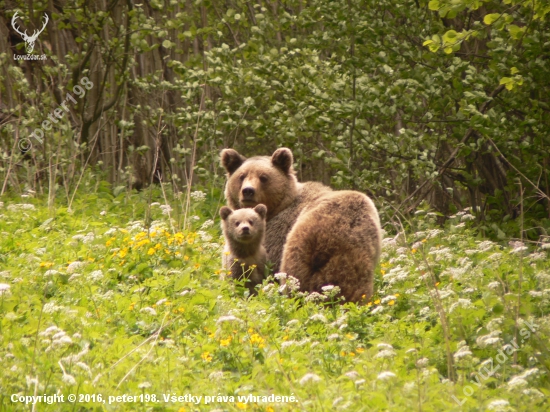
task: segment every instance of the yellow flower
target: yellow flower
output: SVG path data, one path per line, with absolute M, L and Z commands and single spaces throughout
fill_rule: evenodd
M 359 353 L 363 353 L 365 349 L 363 348 L 358 347 L 357 349 L 356 347 L 356 352 Z
M 368 307 L 372 306 L 373 303 L 372 302 L 368 302 L 367 305 Z
M 95 260 L 95 258 L 89 257 L 87 260 L 91 262 L 94 262 Z
M 397 293 L 393 295 L 396 297 L 399 297 L 400 295 L 401 294 Z
M 346 336 L 347 338 L 352 340 L 355 339 L 354 335 L 348 333 L 347 335 L 346 333 Z
M 152 255 L 157 251 L 153 248 L 149 248 L 148 252 L 147 253 L 148 255 Z
M 194 266 L 195 269 L 198 269 L 200 266 L 199 262 L 198 264 L 197 262 Z
M 265 346 L 265 339 L 260 336 L 259 334 L 255 333 L 250 337 L 250 341 L 252 345 L 256 345 L 260 348 L 264 348 Z
M 189 256 L 185 255 L 184 256 L 184 260 L 187 261 L 189 260 Z
M 441 282 L 436 282 L 435 284 L 436 288 L 440 283 Z
M 236 402 L 238 403 L 236 405 L 238 409 L 245 410 L 248 408 L 248 405 L 244 403 L 240 402 Z
M 229 251 L 225 251 L 224 254 L 226 255 L 230 255 L 230 252 Z
M 212 358 L 211 354 L 207 351 L 206 351 L 201 354 L 201 358 L 206 362 L 211 362 Z
M 128 232 L 128 230 L 124 229 L 119 229 L 119 231 L 125 234 L 129 233 Z
M 181 257 L 181 252 L 176 252 L 175 255 L 177 257 Z
M 223 347 L 229 346 L 230 342 L 231 344 L 232 338 L 230 335 L 227 339 L 221 339 L 220 341 L 220 345 Z
M 157 233 L 156 231 L 152 231 L 150 234 L 151 237 L 156 237 Z
M 52 262 L 41 262 L 40 264 L 40 268 L 41 267 L 49 268 L 54 265 L 54 263 Z
M 388 303 L 389 306 L 393 306 L 395 303 L 395 301 L 394 300 L 390 300 Z
M 343 351 L 339 354 L 342 356 L 346 356 L 346 352 L 344 351 Z
M 285 336 L 282 338 L 284 342 L 285 341 L 288 340 L 289 337 L 287 336 Z
M 170 255 L 171 253 L 172 252 L 168 249 L 165 249 L 165 254 L 166 254 Z
M 180 407 L 178 410 L 178 412 L 185 412 L 185 408 L 184 407 Z
M 350 351 L 349 356 L 353 357 L 357 355 L 353 352 L 351 352 Z
M 413 248 L 411 251 L 413 254 L 416 253 L 417 249 Z
M 427 242 L 427 239 L 424 239 L 420 242 L 425 243 Z
M 138 241 L 136 244 L 137 247 L 140 247 L 145 245 L 151 242 L 150 241 L 149 239 L 145 239 Z
M 127 254 L 128 252 L 128 248 L 125 248 L 121 250 L 118 254 L 118 255 L 120 258 L 124 258 Z
M 274 410 L 271 406 L 267 406 L 266 408 L 266 412 L 274 412 Z
M 380 304 L 381 300 L 379 299 L 378 299 L 374 301 L 374 304 Z
M 158 250 L 163 246 L 159 243 L 155 245 L 155 249 Z
M 385 270 L 381 270 L 381 274 L 384 275 L 385 275 L 386 271 Z

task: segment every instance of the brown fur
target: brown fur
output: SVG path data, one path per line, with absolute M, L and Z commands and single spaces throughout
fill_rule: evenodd
M 266 216 L 267 210 L 263 204 L 257 204 L 254 209 L 246 208 L 233 211 L 229 207 L 225 206 L 220 209 L 220 215 L 222 219 L 222 230 L 225 237 L 226 243 L 222 259 L 222 264 L 224 268 L 230 270 L 230 277 L 240 280 L 246 277 L 247 281 L 246 284 L 252 294 L 255 292 L 254 287 L 263 282 L 267 254 L 263 244 L 265 237 Z
M 252 207 L 259 203 L 267 205 L 267 221 L 265 247 L 276 272 L 281 271 L 298 278 L 303 291 L 322 291 L 322 286 L 329 285 L 339 286 L 346 300 L 356 302 L 373 295 L 373 274 L 380 255 L 381 243 L 381 233 L 378 213 L 371 199 L 358 191 L 335 191 L 319 183 L 314 182 L 298 183 L 292 166 L 293 158 L 290 149 L 282 148 L 275 151 L 272 156 L 245 158 L 232 149 L 226 149 L 221 152 L 221 160 L 229 175 L 225 192 L 229 205 L 233 208 Z

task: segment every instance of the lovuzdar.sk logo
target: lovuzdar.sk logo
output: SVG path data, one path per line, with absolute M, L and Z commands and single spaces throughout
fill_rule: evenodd
M 25 42 L 25 46 L 27 54 L 25 55 L 18 55 L 14 54 L 14 60 L 45 60 L 47 55 L 33 55 L 32 53 L 34 49 L 35 43 L 38 37 L 45 29 L 49 19 L 46 13 L 44 15 L 43 19 L 44 19 L 42 27 L 40 30 L 34 30 L 33 35 L 28 35 L 26 29 L 23 33 L 20 27 L 17 22 L 19 16 L 17 11 L 13 16 L 11 23 L 13 28 L 22 38 Z

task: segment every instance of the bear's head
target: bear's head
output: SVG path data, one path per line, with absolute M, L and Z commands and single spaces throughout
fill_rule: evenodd
M 222 228 L 225 236 L 238 242 L 244 244 L 251 243 L 262 242 L 265 230 L 265 222 L 267 211 L 266 205 L 258 204 L 253 209 L 249 208 L 244 208 L 233 211 L 230 207 L 225 206 L 220 209 L 220 215 L 222 219 Z
M 290 205 L 298 194 L 300 185 L 297 181 L 293 165 L 293 155 L 289 148 L 279 148 L 270 156 L 261 156 L 246 158 L 233 149 L 224 149 L 221 153 L 221 163 L 227 172 L 227 183 L 225 191 L 225 195 L 229 204 L 233 209 L 248 208 L 253 207 L 261 203 L 267 206 L 267 216 L 268 220 Z

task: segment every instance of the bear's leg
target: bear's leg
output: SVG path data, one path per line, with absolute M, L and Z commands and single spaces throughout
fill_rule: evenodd
M 380 228 L 377 214 L 373 217 L 369 212 L 373 208 L 371 200 L 359 193 L 347 191 L 348 192 L 335 192 L 330 198 L 322 200 L 318 205 L 301 214 L 287 237 L 282 258 L 281 271 L 297 278 L 300 282 L 301 290 L 311 292 L 316 291 L 322 293 L 322 286 L 331 285 L 339 286 L 346 301 L 356 302 L 370 299 L 373 293 L 373 276 L 380 250 Z

